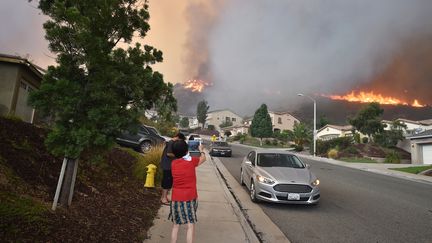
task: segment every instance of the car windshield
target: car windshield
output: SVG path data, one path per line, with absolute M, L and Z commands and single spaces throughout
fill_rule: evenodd
M 228 147 L 229 146 L 227 142 L 214 142 L 214 146 Z
M 289 154 L 269 153 L 259 153 L 258 156 L 257 161 L 257 165 L 263 167 L 280 167 L 299 168 L 305 168 L 304 164 L 295 156 Z

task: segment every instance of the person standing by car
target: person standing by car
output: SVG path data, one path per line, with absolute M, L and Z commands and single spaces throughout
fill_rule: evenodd
M 196 167 L 202 164 L 206 159 L 203 149 L 203 145 L 199 145 L 200 157 L 191 157 L 188 151 L 188 145 L 185 141 L 177 140 L 172 145 L 172 151 L 177 159 L 173 160 L 172 165 L 173 187 L 170 208 L 170 213 L 168 217 L 173 222 L 173 226 L 171 236 L 171 243 L 175 243 L 177 240 L 178 231 L 181 224 L 187 224 L 187 235 L 186 239 L 188 243 L 192 243 L 194 235 L 194 226 L 197 221 L 197 216 L 196 214 L 198 206 L 198 202 L 197 201 L 198 197 L 196 183 Z
M 171 170 L 171 165 L 172 161 L 175 157 L 175 156 L 172 151 L 172 145 L 175 141 L 180 140 L 186 140 L 185 136 L 181 133 L 177 133 L 171 140 L 167 142 L 164 148 L 161 159 L 161 167 L 163 171 L 161 184 L 162 188 L 161 203 L 164 205 L 169 205 L 168 193 L 171 188 L 172 188 L 173 180 Z

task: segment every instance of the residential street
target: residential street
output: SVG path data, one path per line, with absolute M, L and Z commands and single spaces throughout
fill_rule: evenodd
M 284 205 L 265 203 L 259 204 L 263 210 L 270 218 L 292 242 L 432 242 L 432 185 L 367 172 L 311 160 L 303 159 L 306 163 L 310 164 L 312 170 L 320 180 L 321 200 L 317 206 Z M 233 158 L 227 158 L 220 157 L 221 161 L 239 183 L 240 167 L 241 160 L 251 149 L 233 145 Z

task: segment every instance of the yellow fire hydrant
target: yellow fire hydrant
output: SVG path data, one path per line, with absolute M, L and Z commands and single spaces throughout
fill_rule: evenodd
M 144 186 L 145 187 L 151 188 L 155 187 L 155 185 L 154 180 L 157 167 L 153 164 L 148 164 L 150 165 L 146 166 L 147 170 L 146 180 Z

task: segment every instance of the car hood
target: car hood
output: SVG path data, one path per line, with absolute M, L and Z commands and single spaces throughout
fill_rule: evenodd
M 291 168 L 287 167 L 258 167 L 257 172 L 263 176 L 267 177 L 278 182 L 279 183 L 285 183 L 306 184 L 310 184 L 310 183 L 315 177 L 310 171 L 310 170 L 306 168 L 302 169 Z

